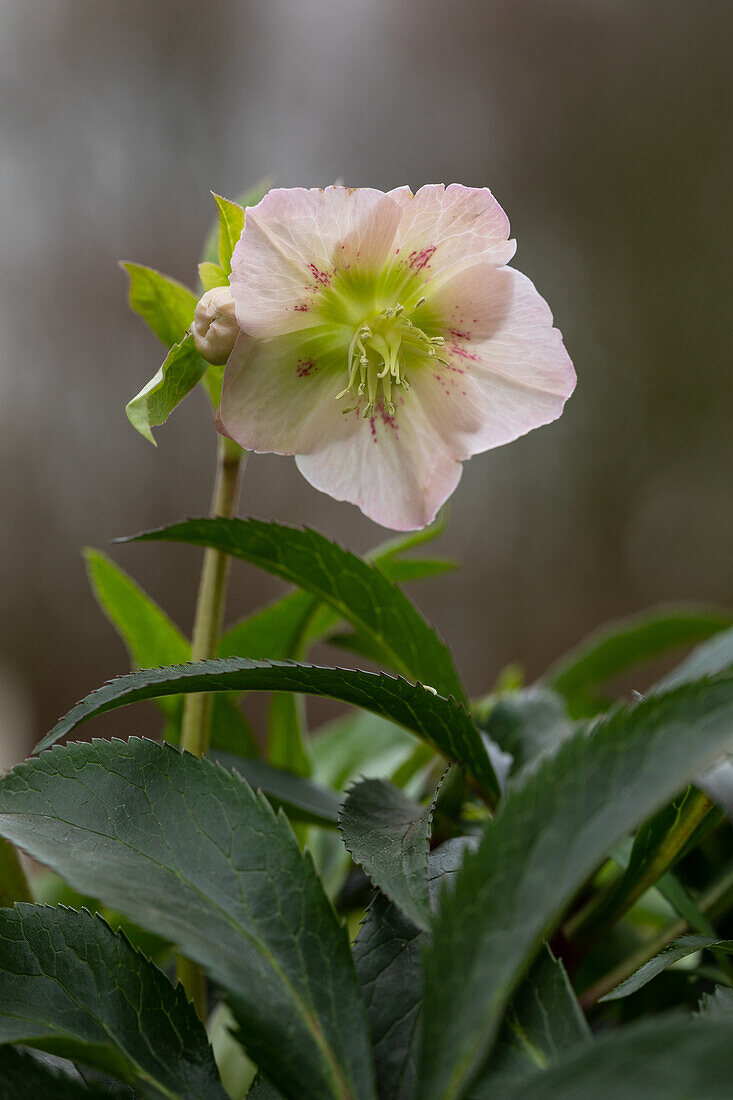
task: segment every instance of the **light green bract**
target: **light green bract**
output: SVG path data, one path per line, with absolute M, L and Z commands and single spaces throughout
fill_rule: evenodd
M 385 526 L 402 530 L 424 527 L 458 483 L 463 459 L 511 440 L 558 417 L 575 384 L 575 374 L 548 307 L 529 280 L 506 265 L 515 251 L 506 215 L 487 189 L 429 184 L 413 195 L 406 187 L 385 193 L 369 188 L 274 189 L 250 210 L 233 256 L 230 282 L 240 334 L 227 364 L 218 427 L 246 449 L 295 455 L 299 469 L 316 488 L 358 505 L 366 515 Z

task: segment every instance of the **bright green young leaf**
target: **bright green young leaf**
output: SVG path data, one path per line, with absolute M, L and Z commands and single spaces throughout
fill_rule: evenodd
M 491 762 L 479 732 L 460 705 L 401 679 L 355 670 L 325 668 L 288 662 L 275 662 L 228 658 L 160 669 L 142 670 L 119 677 L 93 692 L 69 711 L 39 744 L 39 751 L 52 745 L 89 718 L 126 704 L 173 694 L 231 691 L 292 691 L 333 698 L 370 710 L 410 730 L 430 743 L 448 759 L 465 765 L 490 800 L 498 801 L 500 791 Z
M 369 564 L 310 529 L 297 529 L 256 520 L 202 518 L 190 520 L 136 536 L 127 541 L 167 541 L 209 546 L 258 566 L 308 591 L 332 607 L 358 631 L 370 639 L 384 652 L 396 672 L 429 685 L 441 693 L 465 701 L 465 695 L 448 649 L 403 593 L 375 566 Z
M 218 251 L 219 265 L 227 276 L 231 273 L 231 260 L 234 249 L 241 236 L 244 227 L 245 215 L 244 209 L 238 204 L 213 193 L 218 212 Z
M 79 1077 L 73 1079 L 66 1074 L 48 1068 L 32 1055 L 10 1047 L 2 1047 L 0 1051 L 0 1097 L 4 1100 L 34 1100 L 39 1097 L 48 1100 L 123 1100 L 123 1094 L 117 1090 L 113 1092 L 93 1085 L 89 1086 Z
M 224 633 L 219 646 L 219 657 L 229 656 L 276 660 L 286 659 L 294 650 L 318 606 L 318 600 L 307 592 L 294 591 L 237 623 Z
M 583 704 L 593 697 L 596 689 L 614 676 L 676 648 L 699 642 L 733 625 L 733 615 L 719 609 L 688 607 L 674 608 L 664 607 L 612 624 L 593 634 L 576 649 L 556 663 L 543 677 L 543 682 L 574 704 L 574 712 L 583 711 Z
M 372 881 L 415 925 L 424 930 L 429 927 L 430 919 L 427 872 L 429 839 L 433 806 L 419 807 L 395 786 L 383 780 L 365 779 L 351 788 L 340 812 L 339 825 L 346 848 Z
M 201 262 L 198 267 L 199 276 L 203 291 L 208 291 L 221 286 L 226 286 L 230 283 L 228 275 L 219 264 L 209 262 Z
M 375 1100 L 366 1019 L 346 935 L 325 895 L 308 856 L 300 852 L 285 815 L 276 816 L 264 796 L 257 796 L 239 776 L 166 745 L 134 738 L 129 741 L 93 741 L 55 749 L 13 770 L 0 780 L 0 832 L 65 877 L 76 889 L 87 891 L 175 943 L 181 953 L 198 963 L 225 989 L 248 1055 L 284 1093 L 308 1100 Z
M 172 347 L 162 365 L 150 381 L 126 406 L 126 414 L 133 427 L 150 442 L 157 445 L 152 432 L 152 428 L 163 424 L 173 410 L 201 380 L 208 365 L 195 349 L 192 336 L 188 333 L 180 342 Z
M 147 1094 L 150 1085 L 172 1100 L 226 1100 L 203 1027 L 181 987 L 175 989 L 161 971 L 130 946 L 123 934 L 113 932 L 101 917 L 83 911 L 24 904 L 0 911 L 0 1042 L 37 1047 L 108 1072 Z
M 710 948 L 733 954 L 733 940 L 723 940 L 702 936 L 691 936 L 679 938 L 641 967 L 631 976 L 603 997 L 601 1001 L 611 1001 L 624 998 L 636 992 L 675 963 L 691 955 Z
M 203 262 L 219 263 L 219 222 L 217 217 L 207 235 L 202 255 Z M 236 203 L 246 211 L 247 208 L 258 204 L 267 192 L 270 186 L 269 180 L 263 180 L 254 187 L 247 190 L 237 197 Z
M 306 732 L 306 716 L 304 703 L 302 697 L 295 693 L 276 693 L 272 697 L 270 704 L 267 746 L 267 754 L 269 762 L 279 768 L 286 768 L 305 778 L 311 774 L 312 768 Z
M 310 746 L 314 764 L 314 777 L 321 783 L 338 791 L 343 791 L 357 778 L 381 778 L 389 775 L 408 759 L 416 747 L 414 739 L 404 728 L 366 711 L 352 711 L 346 715 L 333 720 L 316 732 Z
M 168 349 L 179 344 L 192 323 L 197 302 L 196 294 L 174 279 L 148 267 L 124 261 L 121 266 L 126 270 L 130 278 L 129 303 L 133 311 L 141 317 Z
M 472 1100 L 491 1100 L 504 1094 L 506 1089 L 537 1069 L 545 1069 L 566 1051 L 591 1039 L 591 1032 L 573 991 L 562 962 L 554 957 L 549 948 L 544 946 L 508 1007 L 500 1033 L 487 1070 L 472 1093 Z
M 340 802 L 334 792 L 288 771 L 260 760 L 246 759 L 227 753 L 217 751 L 211 754 L 214 759 L 229 769 L 233 768 L 242 775 L 253 789 L 263 791 L 275 809 L 282 807 L 292 820 L 333 828 L 337 827 Z
M 464 1096 L 485 1062 L 505 1007 L 525 967 L 558 922 L 572 898 L 614 844 L 684 786 L 696 772 L 733 742 L 733 675 L 686 687 L 620 709 L 579 731 L 517 780 L 493 821 L 487 823 L 479 850 L 468 855 L 452 892 L 445 891 L 426 957 L 425 1031 L 420 1100 L 450 1100 Z
M 670 1014 L 662 1017 L 633 1024 L 601 1037 L 595 1042 L 578 1046 L 567 1052 L 549 1069 L 522 1080 L 501 1096 L 503 1100 L 628 1100 L 729 1100 L 733 1068 L 733 1052 L 728 1021 L 691 1019 L 686 1015 Z

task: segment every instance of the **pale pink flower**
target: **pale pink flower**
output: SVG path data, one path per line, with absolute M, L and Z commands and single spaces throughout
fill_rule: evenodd
M 233 254 L 231 286 L 241 333 L 226 368 L 218 428 L 248 450 L 295 455 L 298 468 L 312 485 L 338 499 L 350 501 L 379 524 L 402 531 L 426 525 L 458 484 L 463 459 L 510 441 L 558 417 L 575 384 L 575 374 L 548 306 L 528 278 L 506 266 L 515 251 L 506 215 L 488 190 L 454 185 L 426 185 L 413 195 L 407 187 L 388 192 L 332 186 L 324 190 L 276 189 L 247 212 L 244 232 Z

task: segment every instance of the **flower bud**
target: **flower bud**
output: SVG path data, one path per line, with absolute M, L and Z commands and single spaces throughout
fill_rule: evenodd
M 202 357 L 212 364 L 221 365 L 226 362 L 233 348 L 239 329 L 235 315 L 235 306 L 229 286 L 220 286 L 207 291 L 197 304 L 191 329 L 195 347 Z

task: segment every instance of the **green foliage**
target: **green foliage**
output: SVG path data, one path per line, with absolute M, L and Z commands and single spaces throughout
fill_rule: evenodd
M 244 229 L 245 212 L 242 206 L 213 193 L 218 212 L 218 232 L 217 239 L 219 264 L 224 273 L 228 276 L 231 272 L 231 260 L 234 249 Z
M 410 730 L 427 741 L 447 758 L 465 765 L 489 798 L 499 799 L 499 788 L 491 762 L 479 732 L 464 709 L 453 700 L 444 698 L 401 679 L 354 670 L 326 668 L 293 663 L 228 658 L 160 669 L 148 669 L 122 676 L 91 693 L 63 717 L 38 746 L 39 750 L 49 747 L 81 724 L 94 716 L 133 702 L 179 694 L 230 691 L 294 691 L 337 699 L 372 711 Z
M 122 934 L 113 932 L 99 916 L 67 909 L 19 904 L 14 910 L 0 909 L 0 1043 L 20 1043 L 84 1062 L 113 1074 L 150 1096 L 162 1094 L 174 1100 L 225 1100 L 204 1029 L 180 988 L 174 989 L 166 977 L 131 946 Z
M 258 520 L 214 519 L 194 519 L 135 536 L 130 541 L 158 541 L 181 542 L 213 547 L 236 558 L 240 558 L 305 589 L 330 606 L 383 653 L 391 667 L 405 676 L 420 680 L 440 692 L 465 701 L 465 695 L 448 649 L 405 596 L 386 577 L 379 567 L 371 565 L 308 528 L 300 530 Z
M 65 1073 L 55 1071 L 30 1054 L 21 1052 L 11 1047 L 2 1047 L 0 1051 L 0 1095 L 3 1100 L 32 1100 L 46 1096 L 50 1100 L 110 1100 L 113 1096 L 117 1100 L 127 1100 L 129 1095 L 116 1090 L 112 1092 L 100 1087 L 87 1085 L 78 1073 L 74 1078 Z
M 173 346 L 156 374 L 126 406 L 126 414 L 132 426 L 152 444 L 157 445 L 151 429 L 163 424 L 174 409 L 202 378 L 208 365 L 195 349 L 191 335 L 186 335 L 181 341 Z
M 685 687 L 614 712 L 591 727 L 573 735 L 515 786 L 495 821 L 486 826 L 478 852 L 468 856 L 451 892 L 445 892 L 425 961 L 425 1027 L 420 1096 L 426 1100 L 461 1096 L 484 1064 L 507 1002 L 522 972 L 578 890 L 614 842 L 672 795 L 733 739 L 733 676 Z
M 255 759 L 246 759 L 227 753 L 218 751 L 213 754 L 215 760 L 228 768 L 233 768 L 245 778 L 251 787 L 264 793 L 274 808 L 283 808 L 291 820 L 335 828 L 338 824 L 339 800 L 332 791 L 307 780 L 292 772 Z
M 0 832 L 64 875 L 78 890 L 91 892 L 144 926 L 168 936 L 182 952 L 201 965 L 227 992 L 248 1053 L 277 1086 L 306 1098 L 351 1097 L 368 1100 L 374 1097 L 365 1018 L 348 944 L 307 857 L 301 854 L 284 817 L 276 817 L 265 798 L 259 797 L 238 777 L 217 766 L 147 741 L 132 738 L 128 743 L 99 741 L 59 748 L 17 768 L 3 780 L 0 790 Z M 235 834 L 247 842 L 230 843 Z
M 701 936 L 686 936 L 679 939 L 651 959 L 627 979 L 602 998 L 603 1001 L 611 1001 L 627 997 L 636 992 L 669 967 L 685 958 L 713 947 L 718 951 L 733 952 L 733 941 Z
M 376 886 L 419 928 L 426 929 L 430 922 L 427 871 L 428 847 L 432 814 L 432 805 L 426 809 L 418 806 L 393 785 L 379 779 L 365 779 L 352 788 L 342 807 L 339 824 L 346 848 Z
M 130 277 L 129 302 L 131 309 L 139 315 L 168 349 L 180 343 L 192 323 L 197 300 L 194 293 L 178 281 L 155 270 L 141 265 L 127 262 L 122 264 Z

